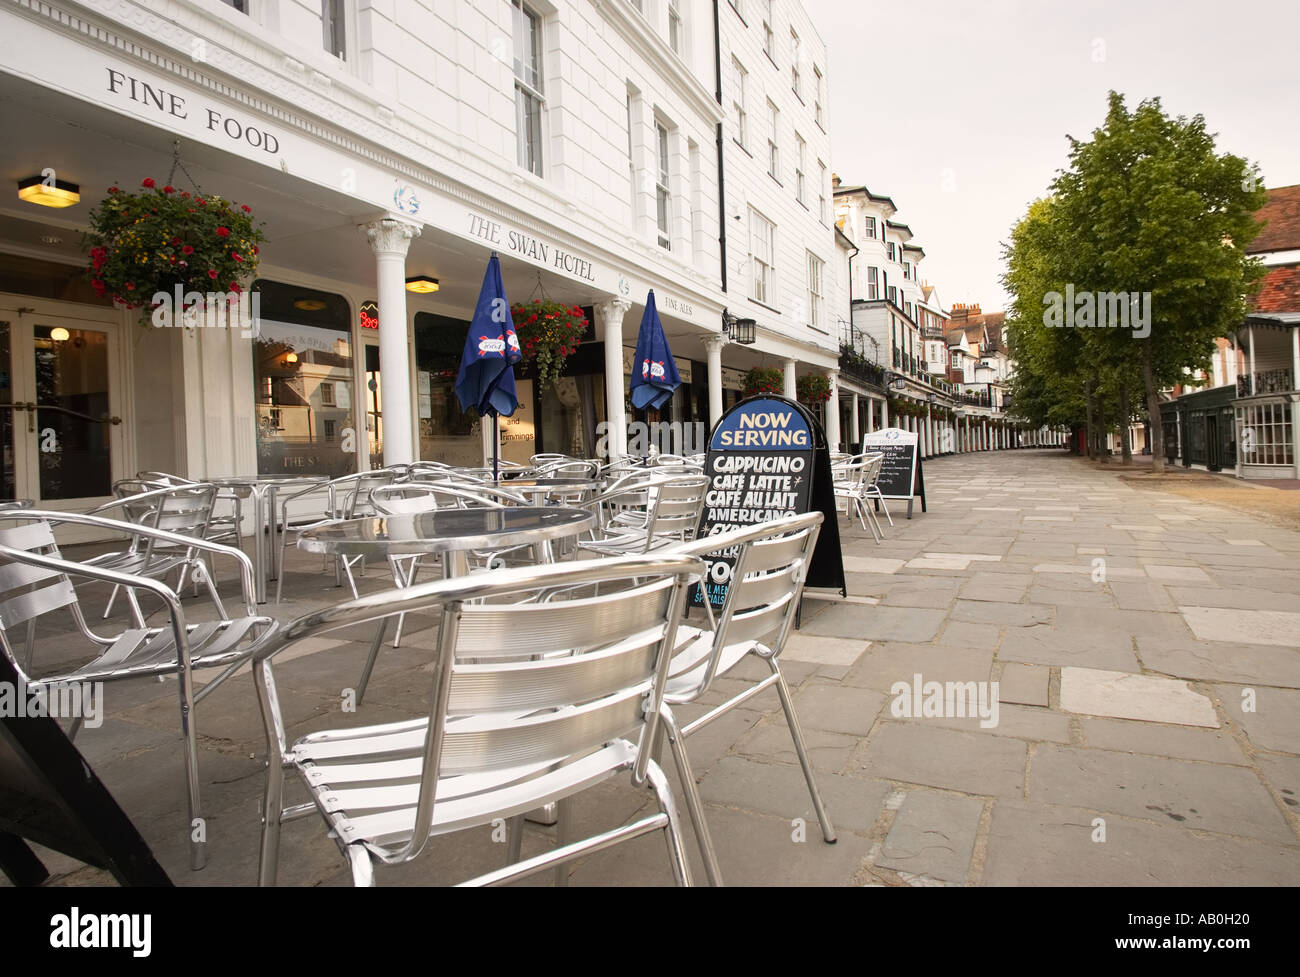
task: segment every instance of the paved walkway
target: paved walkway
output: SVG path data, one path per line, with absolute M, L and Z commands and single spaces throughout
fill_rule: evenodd
M 841 517 L 849 601 L 810 600 L 783 660 L 840 842 L 823 844 L 773 691 L 692 736 L 689 744 L 726 881 L 732 884 L 1174 884 L 1295 883 L 1300 869 L 1300 537 L 1243 515 L 1130 484 L 1058 452 L 1019 451 L 956 457 L 926 463 L 930 512 L 895 520 L 882 545 Z M 78 741 L 179 883 L 244 885 L 254 881 L 263 747 L 260 721 L 248 678 L 242 675 L 198 708 L 212 861 L 201 874 L 188 872 L 174 686 L 149 683 L 110 691 L 108 721 Z M 340 691 L 354 685 L 365 651 L 356 634 L 299 648 L 276 671 L 292 735 L 345 722 L 398 720 L 423 707 L 430 636 L 426 622 L 397 650 L 383 654 L 365 706 L 352 718 L 340 712 Z M 504 851 L 486 829 L 435 841 L 431 859 L 380 874 L 381 883 L 445 883 L 499 864 Z M 667 884 L 670 880 L 662 841 L 652 836 L 575 864 L 573 884 Z M 288 884 L 346 884 L 349 875 L 316 818 L 286 826 L 281 881 Z M 645 797 L 621 783 L 603 786 L 577 810 L 578 829 L 611 826 L 646 806 Z M 295 555 L 290 577 L 295 612 L 340 599 L 317 562 Z M 549 828 L 529 825 L 525 855 L 550 845 Z M 95 873 L 52 859 L 74 884 L 95 881 Z M 384 575 L 372 568 L 366 587 L 382 587 Z M 744 685 L 726 678 L 717 698 Z

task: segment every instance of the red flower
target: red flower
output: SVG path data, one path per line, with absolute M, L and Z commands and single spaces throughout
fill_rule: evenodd
M 108 193 L 112 194 L 116 194 L 122 192 L 117 186 L 113 186 L 108 189 Z
M 189 199 L 190 195 L 188 191 L 181 191 L 181 199 Z
M 218 277 L 218 273 L 214 270 L 209 270 L 207 273 L 210 279 L 214 280 Z
M 246 213 L 251 213 L 251 208 L 247 205 L 241 205 L 241 209 Z
M 200 197 L 195 197 L 196 203 L 200 206 L 205 206 L 206 204 L 205 200 Z
M 185 244 L 182 248 L 182 253 L 185 255 L 191 255 L 194 251 L 194 247 Z
M 163 192 L 166 194 L 171 194 L 175 193 L 175 189 L 172 185 L 168 185 L 163 187 Z
M 153 178 L 145 178 L 142 182 L 142 187 L 147 188 L 155 188 L 155 182 Z
M 180 245 L 181 241 L 178 237 L 173 237 L 170 242 L 172 246 Z
M 235 260 L 241 262 L 245 261 L 243 257 L 237 253 L 232 251 L 230 256 Z
M 535 313 L 530 315 L 527 321 L 529 324 L 533 324 L 537 322 L 538 317 Z
M 241 291 L 241 287 L 238 282 L 232 282 L 230 285 L 229 290 L 237 293 Z
M 106 288 L 106 283 L 102 280 L 97 278 L 92 280 L 91 285 L 98 294 L 102 296 Z
M 252 253 L 255 255 L 259 254 L 259 250 L 257 246 L 255 244 L 252 248 Z
M 133 291 L 135 288 L 135 284 L 131 282 L 127 282 L 125 286 L 128 291 Z
M 219 237 L 224 238 L 228 237 L 230 233 L 229 229 L 223 226 L 219 226 L 216 231 L 216 233 Z

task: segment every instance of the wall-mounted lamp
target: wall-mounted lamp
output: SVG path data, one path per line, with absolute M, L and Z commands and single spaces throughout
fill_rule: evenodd
M 290 352 L 285 355 L 285 362 L 288 364 L 294 364 L 298 362 L 298 355 L 294 352 Z
M 902 375 L 897 375 L 890 381 L 890 385 L 893 389 L 901 391 L 906 389 L 907 385 L 906 379 Z
M 406 279 L 405 286 L 408 291 L 419 294 L 427 294 L 437 292 L 440 287 L 438 279 L 423 275 L 411 277 Z
M 62 208 L 77 204 L 80 200 L 79 185 L 56 180 L 48 180 L 41 176 L 34 176 L 18 181 L 18 197 L 26 202 L 47 207 Z
M 49 338 L 54 341 L 59 342 L 67 341 L 70 337 L 69 331 L 63 327 L 53 327 L 50 332 Z
M 756 340 L 756 320 L 751 318 L 739 319 L 729 314 L 728 310 L 724 308 L 722 312 L 722 332 L 733 342 L 743 345 L 753 345 Z

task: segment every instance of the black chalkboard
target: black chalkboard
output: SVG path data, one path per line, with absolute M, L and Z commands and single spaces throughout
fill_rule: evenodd
M 770 520 L 783 515 L 822 511 L 825 517 L 808 569 L 806 586 L 845 589 L 845 584 L 828 450 L 825 437 L 812 415 L 794 401 L 772 396 L 759 396 L 740 402 L 724 414 L 711 433 L 704 471 L 711 480 L 697 535 L 701 537 Z M 719 553 L 705 558 L 710 566 L 706 587 L 711 605 L 719 608 L 725 601 L 735 554 Z M 699 588 L 692 589 L 692 605 L 704 604 Z
M 905 499 L 908 503 L 908 518 L 911 518 L 914 497 L 920 495 L 922 504 L 922 512 L 926 511 L 926 504 L 921 461 L 918 451 L 918 434 L 895 428 L 888 428 L 865 435 L 862 446 L 864 452 L 884 454 L 884 459 L 877 484 L 884 498 Z
M 110 872 L 124 885 L 168 886 L 172 883 L 135 827 L 54 719 L 42 715 L 0 716 L 0 869 L 17 885 L 39 885 L 48 875 L 43 865 L 22 839 L 28 839 Z M 21 691 L 25 685 L 12 663 L 0 653 L 0 680 Z

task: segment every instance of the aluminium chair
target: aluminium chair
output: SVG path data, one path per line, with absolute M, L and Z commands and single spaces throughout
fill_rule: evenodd
M 617 512 L 610 519 L 599 519 L 591 540 L 583 540 L 578 543 L 579 549 L 609 555 L 636 552 L 649 552 L 692 539 L 699 523 L 710 481 L 703 475 L 670 475 L 645 482 L 630 482 L 621 487 L 616 487 L 582 504 L 582 508 L 616 505 L 631 498 L 645 501 L 643 522 L 638 511 L 630 518 L 627 512 Z
M 683 741 L 729 710 L 775 685 L 825 842 L 834 843 L 837 838 L 818 789 L 788 686 L 778 660 L 792 630 L 823 515 L 815 512 L 790 516 L 705 537 L 666 551 L 707 559 L 709 554 L 727 551 L 735 554 L 725 598 L 710 628 L 681 627 L 665 693 L 664 732 L 670 742 L 678 768 L 689 767 Z M 726 676 L 744 659 L 752 655 L 764 662 L 771 674 L 681 727 L 677 726 L 671 707 L 701 700 L 717 679 Z M 689 774 L 682 774 L 683 788 L 706 864 L 716 870 L 716 858 L 705 848 L 711 843 L 695 781 Z M 705 590 L 716 585 L 706 581 Z
M 255 682 L 266 730 L 269 756 L 258 882 L 275 884 L 282 824 L 318 813 L 350 868 L 354 885 L 373 885 L 375 867 L 416 859 L 431 837 L 506 820 L 512 824 L 511 864 L 479 875 L 465 884 L 498 884 L 561 865 L 575 858 L 657 830 L 665 833 L 674 880 L 683 885 L 691 882 L 670 786 L 650 753 L 662 715 L 662 697 L 688 584 L 702 569 L 702 561 L 687 557 L 640 556 L 536 568 L 514 568 L 371 595 L 297 619 L 257 652 L 254 661 Z M 409 721 L 313 733 L 289 744 L 280 710 L 272 658 L 295 642 L 351 625 L 412 611 L 440 612 L 439 639 L 428 691 L 427 714 Z M 568 800 L 620 774 L 651 791 L 659 810 L 634 822 L 576 841 L 569 838 Z M 522 815 L 550 803 L 560 804 L 556 849 L 532 858 L 515 861 Z M 540 603 L 489 603 L 547 590 L 607 583 L 622 587 L 609 595 Z M 285 805 L 285 775 L 296 775 L 310 800 Z
M 72 683 L 116 682 L 137 678 L 177 676 L 189 819 L 185 829 L 190 838 L 191 867 L 196 871 L 206 864 L 206 837 L 196 830 L 202 817 L 194 709 L 246 661 L 254 648 L 279 628 L 273 619 L 255 614 L 252 563 L 242 550 L 167 531 L 90 515 L 36 510 L 4 510 L 0 518 L 0 540 L 0 649 L 17 669 L 30 689 L 57 689 Z M 64 559 L 54 537 L 54 528 L 65 523 L 134 535 L 145 542 L 229 557 L 239 566 L 244 604 L 244 615 L 189 625 L 177 593 L 157 579 Z M 132 627 L 115 635 L 100 635 L 90 629 L 72 579 L 98 581 L 153 595 L 161 602 L 169 618 L 165 626 Z M 36 675 L 34 625 L 39 617 L 65 609 L 72 615 L 90 660 L 76 666 Z M 195 670 L 221 669 L 200 691 L 193 690 Z M 12 634 L 26 624 L 26 654 L 21 662 Z M 65 632 L 60 634 L 57 650 L 64 659 L 69 647 Z M 76 718 L 69 732 L 74 737 L 82 722 Z

